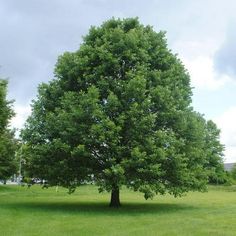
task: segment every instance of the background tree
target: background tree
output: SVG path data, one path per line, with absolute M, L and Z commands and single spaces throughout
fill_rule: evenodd
M 219 130 L 214 122 L 210 120 L 206 122 L 206 132 L 205 147 L 205 151 L 207 156 L 207 160 L 206 167 L 208 171 L 209 183 L 214 184 L 221 184 L 227 182 L 228 177 L 227 176 L 225 171 L 224 170 L 224 165 L 223 161 L 224 153 L 223 155 L 224 147 L 225 146 L 220 143 L 220 130 Z
M 2 180 L 5 184 L 6 182 L 6 180 L 10 178 L 13 174 L 15 174 L 17 169 L 17 165 L 15 157 L 15 152 L 17 148 L 17 143 L 14 137 L 14 132 L 9 130 L 6 130 L 0 137 L 0 180 Z
M 191 104 L 191 89 L 189 76 L 180 60 L 167 47 L 165 36 L 163 32 L 155 33 L 151 27 L 141 25 L 137 19 L 129 19 L 121 20 L 111 19 L 99 27 L 92 27 L 78 51 L 71 53 L 67 52 L 59 57 L 55 70 L 55 79 L 47 84 L 43 84 L 39 87 L 37 99 L 32 104 L 32 115 L 28 118 L 25 128 L 22 132 L 22 137 L 28 148 L 28 168 L 32 176 L 47 180 L 50 185 L 61 185 L 69 188 L 70 193 L 79 185 L 87 181 L 93 181 L 99 186 L 99 190 L 112 192 L 110 206 L 120 206 L 119 191 L 123 184 L 132 190 L 143 192 L 146 199 L 151 198 L 156 194 L 163 194 L 167 192 L 176 196 L 180 196 L 184 193 L 191 190 L 204 190 L 207 182 L 207 172 L 205 165 L 208 160 L 205 151 L 205 121 L 201 115 L 193 111 Z
M 236 182 L 236 165 L 235 163 L 231 171 L 230 170 L 230 174 L 235 184 Z
M 9 121 L 14 114 L 14 113 L 11 107 L 12 102 L 11 101 L 7 101 L 6 97 L 7 91 L 7 81 L 2 79 L 0 79 L 0 134 L 3 133 L 6 129 L 9 123 Z
M 16 143 L 14 139 L 14 132 L 9 129 L 8 126 L 10 120 L 14 113 L 11 107 L 12 102 L 11 101 L 7 101 L 6 97 L 7 91 L 7 81 L 5 80 L 0 79 L 0 180 L 3 180 L 4 182 L 11 176 L 15 173 L 16 169 L 16 165 L 14 157 L 16 147 Z

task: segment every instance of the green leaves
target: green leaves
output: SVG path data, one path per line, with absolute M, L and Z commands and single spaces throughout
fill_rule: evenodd
M 14 114 L 14 113 L 11 106 L 12 105 L 12 101 L 7 101 L 6 97 L 7 93 L 7 81 L 5 80 L 0 79 L 0 133 L 4 131 L 8 126 L 10 120 Z
M 8 127 L 10 120 L 14 114 L 14 113 L 11 107 L 12 103 L 12 101 L 7 101 L 6 97 L 7 93 L 7 81 L 5 80 L 1 80 L 0 78 L 0 180 L 6 180 L 10 177 L 16 172 L 16 168 L 15 151 L 17 147 L 16 141 L 14 138 L 14 132 L 9 129 Z
M 219 184 L 226 183 L 228 180 L 226 173 L 224 170 L 223 158 L 224 154 L 223 155 L 224 147 L 225 146 L 220 143 L 220 131 L 217 127 L 215 123 L 213 121 L 209 120 L 206 124 L 205 148 L 205 152 L 207 157 L 207 160 L 205 164 L 206 168 L 208 171 L 209 182 L 215 184 Z

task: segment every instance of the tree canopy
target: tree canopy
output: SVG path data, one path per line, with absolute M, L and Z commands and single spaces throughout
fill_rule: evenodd
M 210 161 L 206 153 L 206 138 L 207 128 L 205 119 L 191 107 L 191 94 L 190 77 L 179 58 L 168 49 L 164 31 L 157 33 L 149 26 L 144 26 L 136 19 L 112 19 L 105 22 L 99 27 L 92 27 L 80 47 L 76 52 L 67 52 L 60 56 L 55 68 L 55 78 L 48 83 L 44 83 L 39 86 L 37 99 L 32 103 L 32 115 L 28 118 L 25 128 L 22 132 L 22 137 L 28 148 L 28 159 L 27 164 L 32 176 L 47 180 L 50 185 L 61 185 L 69 188 L 71 193 L 78 185 L 91 181 L 98 185 L 100 191 L 111 191 L 111 206 L 120 206 L 119 191 L 123 184 L 132 190 L 143 192 L 145 198 L 151 198 L 156 194 L 163 194 L 167 192 L 177 197 L 188 191 L 195 190 L 204 190 L 208 179 L 206 164 Z
M 0 79 L 0 180 L 6 181 L 7 179 L 15 173 L 16 167 L 14 159 L 14 156 L 16 147 L 16 143 L 14 139 L 14 132 L 12 131 L 8 128 L 9 122 L 14 113 L 11 107 L 12 102 L 11 101 L 7 101 L 6 97 L 7 93 L 7 81 L 5 80 Z

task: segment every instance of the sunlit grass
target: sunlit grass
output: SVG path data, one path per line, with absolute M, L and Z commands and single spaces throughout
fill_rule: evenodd
M 153 200 L 146 201 L 141 194 L 132 192 L 126 189 L 121 190 L 121 195 L 122 207 L 118 209 L 113 209 L 108 207 L 110 195 L 106 193 L 99 194 L 95 186 L 86 186 L 80 187 L 73 195 L 68 195 L 66 190 L 60 187 L 56 193 L 56 188 L 51 188 L 42 190 L 39 186 L 34 186 L 30 188 L 17 186 L 4 186 L 0 185 L 0 235 L 14 236 L 29 235 L 120 235 L 182 235 L 236 235 L 236 191 L 235 187 L 210 187 L 208 193 L 190 193 L 182 198 L 174 198 L 168 195 L 164 196 L 158 196 Z

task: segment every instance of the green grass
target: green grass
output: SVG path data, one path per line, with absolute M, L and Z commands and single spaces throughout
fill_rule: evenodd
M 86 186 L 80 187 L 73 195 L 68 195 L 65 189 L 59 188 L 58 192 L 53 188 L 43 190 L 38 186 L 34 186 L 29 189 L 25 187 L 15 186 L 4 186 L 0 185 L 0 236 L 42 235 L 44 236 L 77 235 L 103 235 L 133 235 L 137 236 L 142 235 L 148 236 L 153 235 L 179 235 L 183 236 L 188 235 L 236 235 L 236 191 L 235 187 L 210 187 L 208 193 L 190 193 L 181 198 L 174 198 L 168 195 L 164 196 L 158 196 L 153 200 L 145 201 L 141 194 L 132 192 L 126 189 L 121 191 L 121 195 L 122 207 L 118 209 L 112 209 L 108 207 L 109 199 L 109 193 L 98 194 L 97 189 L 93 186 Z

